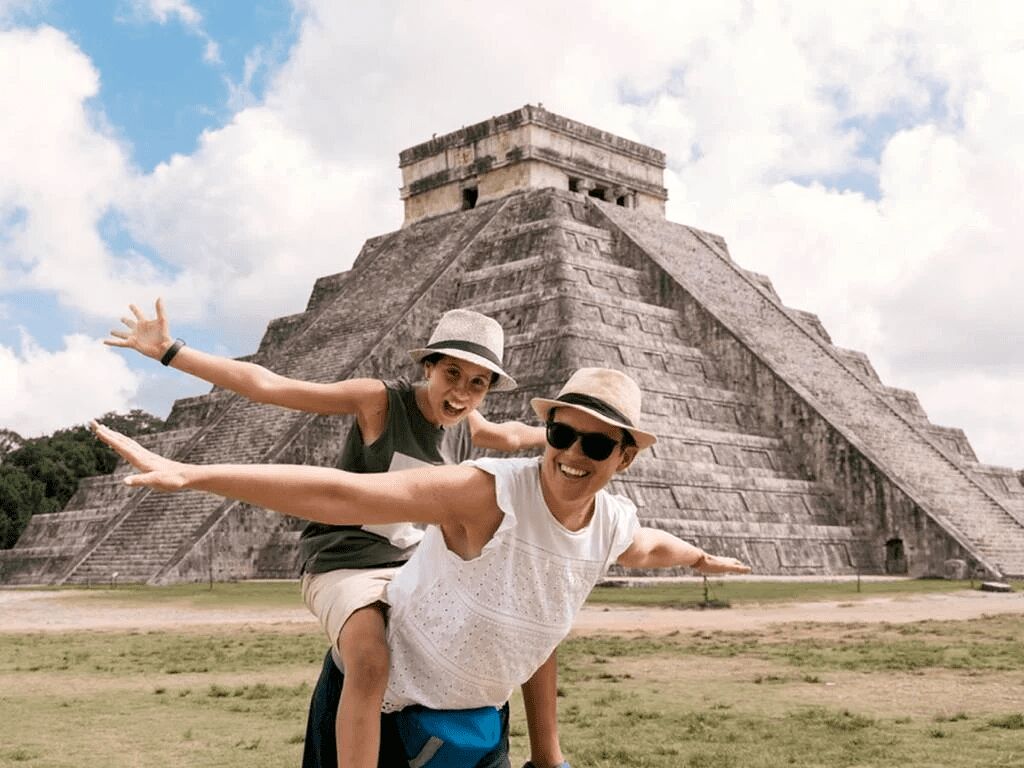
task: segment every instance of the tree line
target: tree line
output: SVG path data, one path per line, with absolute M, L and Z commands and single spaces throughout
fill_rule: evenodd
M 33 515 L 60 511 L 75 492 L 81 478 L 113 472 L 118 457 L 109 447 L 95 439 L 87 427 L 81 425 L 58 431 L 49 436 L 25 439 L 5 429 L 1 443 L 8 451 L 0 456 L 0 548 L 10 548 L 15 544 Z M 162 420 L 137 408 L 126 414 L 107 413 L 98 420 L 130 436 L 159 431 L 164 425 Z

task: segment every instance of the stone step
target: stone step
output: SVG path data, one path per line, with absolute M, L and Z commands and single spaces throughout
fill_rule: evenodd
M 965 462 L 965 466 L 969 471 L 976 481 L 980 483 L 1006 504 L 1015 499 L 1024 499 L 1024 487 L 1017 472 L 1010 468 L 998 466 L 977 464 Z
M 884 385 L 881 389 L 887 400 L 911 420 L 919 424 L 928 424 L 928 418 L 916 394 L 908 390 Z
M 561 293 L 562 286 L 576 284 L 598 291 L 593 295 L 619 298 L 626 297 L 640 302 L 648 292 L 645 274 L 641 271 L 589 256 L 556 249 L 547 248 L 529 252 L 518 259 L 484 267 L 467 272 L 462 275 L 455 303 L 460 305 L 494 301 L 499 299 L 521 295 L 524 291 L 556 288 Z
M 697 519 L 651 518 L 644 521 L 652 527 L 670 527 L 674 529 L 685 529 L 696 535 L 736 538 L 760 538 L 780 540 L 792 539 L 801 540 L 846 541 L 860 540 L 864 538 L 847 526 L 763 522 L 757 524 L 756 531 L 752 531 L 751 526 L 741 521 L 710 521 Z
M 644 474 L 655 472 L 664 476 L 673 476 L 678 484 L 685 485 L 703 486 L 722 483 L 725 478 L 729 478 L 733 487 L 750 481 L 770 479 L 777 480 L 789 480 L 796 479 L 771 467 L 734 465 L 709 461 L 697 461 L 704 456 L 695 453 L 690 459 L 682 456 L 667 456 L 662 458 L 648 453 L 639 455 L 630 469 L 631 473 Z
M 786 475 L 790 462 L 786 450 L 779 440 L 717 430 L 702 429 L 680 434 L 660 434 L 657 442 L 649 451 L 649 455 L 659 459 L 742 468 L 771 470 Z
M 648 484 L 659 483 L 681 488 L 716 490 L 720 492 L 747 491 L 758 491 L 797 494 L 821 494 L 825 493 L 819 485 L 811 481 L 775 476 L 754 476 L 724 471 L 720 467 L 704 472 L 690 472 L 657 464 L 646 465 L 639 459 L 619 481 L 625 484 L 636 482 Z
M 555 214 L 507 226 L 487 236 L 488 241 L 505 252 L 515 252 L 515 247 L 506 245 L 509 240 L 527 238 L 540 234 L 554 233 L 562 238 L 562 245 L 578 246 L 582 243 L 592 247 L 572 247 L 573 250 L 589 253 L 613 254 L 613 237 L 608 230 L 594 226 L 574 217 Z
M 813 491 L 798 488 L 784 491 L 738 487 L 728 488 L 674 484 L 634 478 L 630 481 L 616 479 L 612 484 L 612 491 L 630 498 L 637 506 L 641 518 L 660 517 L 723 520 L 784 521 L 823 524 L 836 524 L 840 522 L 831 495 L 819 488 Z
M 563 322 L 556 328 L 550 328 L 545 331 L 533 331 L 528 336 L 512 335 L 506 340 L 506 350 L 538 343 L 545 340 L 578 339 L 593 339 L 604 343 L 645 353 L 699 360 L 703 364 L 711 364 L 699 349 L 687 345 L 674 333 L 663 335 L 610 323 L 593 313 L 598 309 L 595 305 L 587 305 L 587 311 L 578 313 Z M 631 364 L 627 357 L 622 362 L 627 365 Z
M 785 501 L 769 496 L 759 500 L 753 509 L 744 504 L 733 504 L 701 509 L 697 505 L 672 507 L 646 505 L 637 509 L 642 511 L 642 522 L 646 525 L 649 519 L 683 520 L 694 519 L 712 523 L 723 523 L 727 522 L 748 526 L 748 530 L 757 532 L 762 524 L 819 525 L 829 526 L 838 524 L 837 516 L 829 506 L 820 511 L 815 511 L 813 503 L 801 497 L 793 497 Z

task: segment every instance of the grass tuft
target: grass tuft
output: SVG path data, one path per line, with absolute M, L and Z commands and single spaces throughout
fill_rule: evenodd
M 991 718 L 987 721 L 990 726 L 997 728 L 1012 730 L 1019 730 L 1024 729 L 1024 714 L 1020 713 L 1014 713 L 1003 716 Z

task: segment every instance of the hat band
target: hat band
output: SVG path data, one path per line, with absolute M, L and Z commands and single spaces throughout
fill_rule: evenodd
M 570 392 L 557 396 L 556 401 L 563 402 L 569 404 L 582 406 L 601 414 L 615 421 L 625 424 L 630 427 L 634 426 L 631 420 L 612 406 L 605 402 L 597 398 L 583 394 Z
M 435 349 L 439 350 L 448 349 L 452 349 L 472 353 L 489 361 L 500 368 L 502 367 L 501 361 L 491 350 L 484 346 L 472 342 L 461 340 L 445 340 L 431 343 L 427 345 L 426 349 Z

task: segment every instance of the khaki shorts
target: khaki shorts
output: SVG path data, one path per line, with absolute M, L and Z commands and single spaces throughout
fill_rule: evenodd
M 341 631 L 348 618 L 357 610 L 378 603 L 387 604 L 385 590 L 398 569 L 392 567 L 375 569 L 340 569 L 317 574 L 304 574 L 301 583 L 303 600 L 311 612 L 317 617 L 331 644 L 337 649 Z

